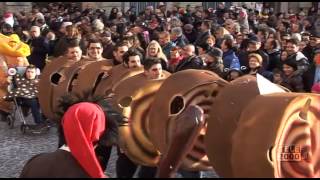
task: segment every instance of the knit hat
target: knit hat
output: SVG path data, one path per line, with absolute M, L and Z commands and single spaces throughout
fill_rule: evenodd
M 222 50 L 221 50 L 217 48 L 210 48 L 212 49 L 208 50 L 207 54 L 212 57 L 218 58 L 221 59 L 223 55 L 223 54 Z
M 14 24 L 14 20 L 13 15 L 11 12 L 6 12 L 5 14 L 4 12 L 3 18 L 4 22 L 11 25 L 12 28 Z
M 102 109 L 99 105 L 91 103 L 86 102 L 82 102 L 73 105 L 66 111 L 62 119 L 62 123 L 63 131 L 66 141 L 67 145 L 70 149 L 72 155 L 78 162 L 81 166 L 91 177 L 96 178 L 100 178 L 105 177 L 98 160 L 95 154 L 95 151 L 93 147 L 95 142 L 97 142 L 104 131 L 106 127 L 106 119 L 104 113 Z
M 296 61 L 292 60 L 286 60 L 286 62 L 285 60 L 283 64 L 285 64 L 291 67 L 295 70 L 297 70 L 298 69 Z
M 315 93 L 319 93 L 320 95 L 320 83 L 315 83 L 312 87 L 311 92 Z
M 251 35 L 253 34 L 249 35 L 249 43 L 255 43 L 260 42 L 259 38 L 255 35 Z

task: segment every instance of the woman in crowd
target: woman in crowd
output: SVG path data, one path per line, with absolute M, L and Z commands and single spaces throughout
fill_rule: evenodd
M 164 54 L 160 45 L 157 41 L 154 40 L 150 42 L 147 48 L 146 53 L 146 58 L 153 57 L 161 58 L 161 63 L 162 67 L 164 70 L 168 70 L 168 61 L 165 54 Z

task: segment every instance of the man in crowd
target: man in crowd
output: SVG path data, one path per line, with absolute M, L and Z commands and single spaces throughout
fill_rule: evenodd
M 97 61 L 106 60 L 108 59 L 103 58 L 102 55 L 103 51 L 103 47 L 101 41 L 100 41 L 96 39 L 93 39 L 89 40 L 89 42 L 87 50 L 88 56 L 84 59 L 91 61 L 89 60 L 93 61 L 91 60 Z
M 49 43 L 46 39 L 45 37 L 41 36 L 40 27 L 36 26 L 32 26 L 30 30 L 31 38 L 29 42 L 27 43 L 29 44 L 32 51 L 30 56 L 28 56 L 28 59 L 29 63 L 34 65 L 41 70 L 45 67 L 46 61 L 47 56 L 49 52 Z
M 112 60 L 114 65 L 117 65 L 123 63 L 123 54 L 128 51 L 128 45 L 126 43 L 120 42 L 116 44 L 113 50 L 113 58 Z
M 195 54 L 195 46 L 191 44 L 187 44 L 183 49 L 183 54 L 184 58 L 180 61 L 176 67 L 175 72 L 176 72 L 188 69 L 202 69 L 204 64 L 203 65 L 203 61 L 200 58 L 200 57 Z

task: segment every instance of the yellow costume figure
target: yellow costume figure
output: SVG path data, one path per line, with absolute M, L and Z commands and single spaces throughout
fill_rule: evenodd
M 22 66 L 27 66 L 29 65 L 28 61 L 26 57 L 30 55 L 30 50 L 29 46 L 25 43 L 21 41 L 18 35 L 14 34 L 7 36 L 0 34 L 0 97 L 1 97 L 5 96 L 7 93 L 7 89 L 8 83 L 7 79 L 8 75 L 7 74 L 8 68 Z M 12 107 L 11 103 L 5 101 L 1 98 L 0 99 L 0 110 L 5 112 L 9 112 L 11 111 Z

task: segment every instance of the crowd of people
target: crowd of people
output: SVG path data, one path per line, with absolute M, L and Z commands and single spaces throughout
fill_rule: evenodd
M 201 6 L 193 8 L 189 5 L 185 7 L 175 6 L 171 9 L 167 9 L 166 5 L 160 3 L 157 7 L 149 6 L 141 12 L 136 12 L 136 7 L 130 7 L 125 13 L 114 6 L 108 15 L 105 10 L 88 8 L 82 10 L 73 3 L 48 3 L 47 7 L 34 6 L 31 13 L 21 12 L 13 13 L 4 13 L 1 32 L 6 35 L 17 34 L 21 40 L 29 44 L 32 50 L 27 60 L 42 71 L 45 67 L 47 62 L 52 61 L 56 58 L 62 56 L 71 61 L 92 60 L 98 61 L 105 60 L 114 65 L 123 64 L 122 68 L 134 68 L 144 66 L 144 75 L 150 79 L 159 79 L 162 75 L 162 70 L 174 73 L 188 69 L 195 69 L 208 70 L 214 72 L 224 79 L 230 81 L 247 74 L 254 75 L 258 73 L 271 81 L 284 87 L 294 92 L 305 92 L 320 93 L 320 30 L 319 26 L 320 16 L 313 6 L 308 12 L 300 11 L 295 13 L 290 9 L 286 12 L 277 13 L 267 5 L 260 11 L 243 6 L 239 7 L 227 7 L 221 1 L 216 9 L 205 9 Z M 118 149 L 117 173 L 118 177 L 132 177 L 137 167 Z M 139 177 L 154 177 L 156 168 L 142 166 Z M 84 165 L 88 170 L 86 175 L 94 177 L 103 177 L 101 170 L 95 171 Z M 111 151 L 109 147 L 109 155 L 100 160 L 101 168 L 105 170 Z M 58 150 L 54 156 L 61 155 L 65 157 L 70 155 Z M 26 175 L 28 169 L 24 169 L 24 177 L 31 177 Z M 187 176 L 197 177 L 197 172 Z M 97 161 L 95 157 L 90 161 Z M 72 148 L 65 150 L 70 152 Z M 88 163 L 82 160 L 81 163 Z
M 29 63 L 33 64 L 41 70 L 45 67 L 47 60 L 64 55 L 67 48 L 71 44 L 79 44 L 80 56 L 88 55 L 88 44 L 91 39 L 99 40 L 103 48 L 102 53 L 103 58 L 112 60 L 114 65 L 121 64 L 123 54 L 130 49 L 136 49 L 142 56 L 140 63 L 144 64 L 144 58 L 155 57 L 161 58 L 162 68 L 172 73 L 187 69 L 206 69 L 216 73 L 226 80 L 232 80 L 242 75 L 259 73 L 268 79 L 289 89 L 296 92 L 310 92 L 313 86 L 317 87 L 320 80 L 319 49 L 320 45 L 319 16 L 313 6 L 307 13 L 302 10 L 295 12 L 291 9 L 286 12 L 275 13 L 273 9 L 266 4 L 260 11 L 243 6 L 237 7 L 232 6 L 227 8 L 224 3 L 220 2 L 215 10 L 211 8 L 205 9 L 201 6 L 193 8 L 189 5 L 185 7 L 175 6 L 171 9 L 166 9 L 166 5 L 160 3 L 158 7 L 148 6 L 144 11 L 136 12 L 136 7 L 130 7 L 125 13 L 114 6 L 109 15 L 102 9 L 95 9 L 89 8 L 82 10 L 73 3 L 49 3 L 47 7 L 41 7 L 34 6 L 31 13 L 21 12 L 3 14 L 2 33 L 8 35 L 15 33 L 32 47 L 32 52 L 28 59 Z

